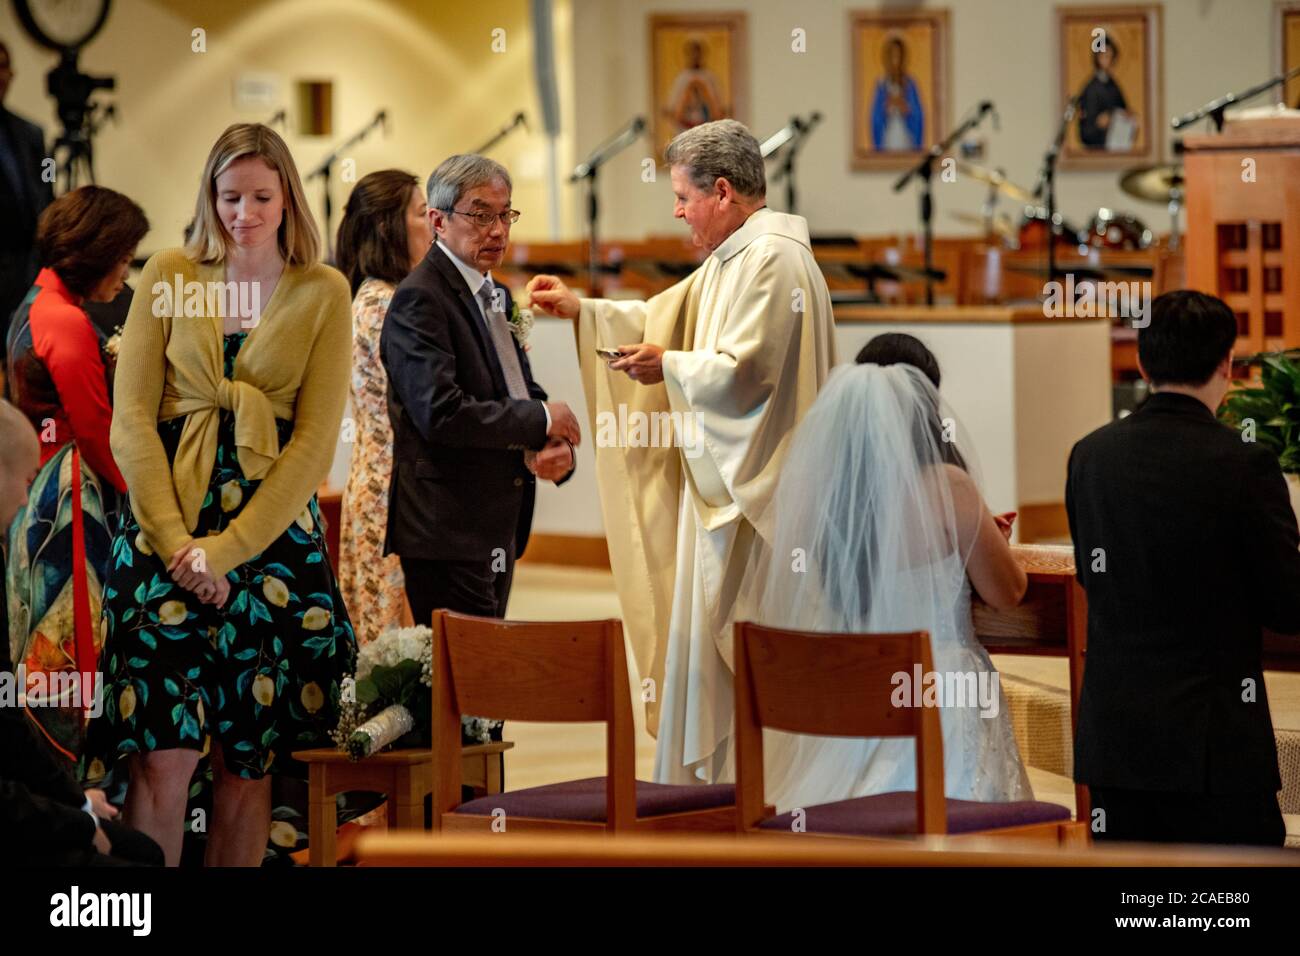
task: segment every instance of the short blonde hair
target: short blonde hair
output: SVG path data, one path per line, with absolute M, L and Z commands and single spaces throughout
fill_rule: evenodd
M 278 172 L 284 197 L 284 213 L 278 232 L 279 249 L 287 265 L 314 264 L 319 260 L 321 244 L 318 228 L 310 211 L 296 165 L 284 141 L 275 131 L 264 125 L 242 123 L 229 126 L 212 147 L 203 170 L 193 223 L 188 234 L 185 252 L 192 261 L 203 263 L 219 263 L 225 260 L 229 239 L 216 210 L 216 180 L 234 161 L 256 155 Z

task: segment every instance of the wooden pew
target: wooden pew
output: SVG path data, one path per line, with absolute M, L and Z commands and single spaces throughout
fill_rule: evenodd
M 1280 849 L 1194 847 L 1130 844 L 1056 848 L 1045 844 L 1021 844 L 1007 838 L 934 837 L 878 842 L 834 838 L 758 840 L 729 836 L 661 834 L 573 839 L 554 835 L 523 833 L 504 841 L 498 834 L 475 835 L 403 833 L 362 834 L 356 852 L 361 866 L 516 867 L 594 866 L 601 867 L 804 867 L 815 866 L 892 867 L 1195 867 L 1300 866 L 1300 854 Z

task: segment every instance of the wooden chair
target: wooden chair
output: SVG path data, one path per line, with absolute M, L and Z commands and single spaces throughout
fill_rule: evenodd
M 916 743 L 916 792 L 886 793 L 806 807 L 803 833 L 842 837 L 890 838 L 921 834 L 973 834 L 1017 837 L 1059 843 L 1087 843 L 1087 824 L 1071 822 L 1067 807 L 1034 801 L 996 803 L 945 799 L 942 734 L 938 707 L 895 707 L 893 674 L 931 673 L 934 669 L 927 632 L 884 634 L 827 634 L 775 629 L 742 622 L 735 624 L 737 808 L 737 827 L 742 833 L 787 834 L 794 832 L 794 814 L 772 816 L 764 810 L 763 727 L 794 733 L 844 737 L 913 737 Z
M 670 786 L 637 781 L 630 691 L 622 629 L 619 620 L 564 622 L 513 622 L 437 610 L 433 620 L 433 820 L 435 831 L 561 831 L 599 834 L 675 830 L 735 832 L 735 789 L 732 785 Z M 606 723 L 607 776 L 505 792 L 461 803 L 460 714 L 484 714 L 509 721 L 600 722 Z

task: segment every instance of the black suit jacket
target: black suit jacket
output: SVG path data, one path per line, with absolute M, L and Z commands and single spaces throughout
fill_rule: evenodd
M 42 178 L 42 164 L 46 157 L 43 131 L 39 126 L 0 106 L 0 148 L 10 150 L 23 182 L 14 182 L 7 173 L 7 164 L 0 163 L 0 207 L 8 212 L 0 221 L 0 251 L 28 251 L 34 239 L 37 218 L 42 210 L 53 201 L 53 185 Z
M 1199 400 L 1175 393 L 1156 393 L 1131 415 L 1093 432 L 1074 447 L 1069 464 L 1066 501 L 1079 578 L 1088 597 L 1088 647 L 1075 741 L 1075 780 L 1091 786 L 1211 794 L 1276 792 L 1281 785 L 1261 662 L 1262 627 L 1288 633 L 1300 632 L 1300 534 L 1275 455 L 1220 423 Z
M 529 538 L 537 480 L 524 466 L 524 449 L 541 449 L 546 441 L 545 392 L 533 379 L 526 353 L 514 343 L 531 399 L 510 399 L 504 375 L 477 305 L 462 275 L 437 244 L 397 288 L 385 318 L 380 340 L 381 358 L 388 375 L 388 403 L 394 446 L 385 552 L 411 558 L 460 561 L 493 559 L 497 547 L 521 556 Z M 511 307 L 509 291 L 502 285 L 507 315 Z
M 18 306 L 34 281 L 39 266 L 35 243 L 36 223 L 40 214 L 53 200 L 53 186 L 41 178 L 41 165 L 46 156 L 43 132 L 40 127 L 0 106 L 0 149 L 9 151 L 23 181 L 15 182 L 8 173 L 8 163 L 0 162 L 0 358 L 4 356 L 5 343 L 3 333 L 8 327 L 11 312 Z

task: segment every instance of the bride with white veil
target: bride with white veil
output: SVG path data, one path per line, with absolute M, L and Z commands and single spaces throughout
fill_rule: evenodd
M 769 626 L 831 632 L 929 631 L 935 672 L 951 687 L 979 688 L 971 700 L 940 699 L 946 796 L 987 802 L 1033 799 L 991 661 L 974 636 L 971 614 L 971 585 L 993 607 L 1014 607 L 1023 595 L 1026 577 L 1013 559 L 1007 540 L 980 497 L 968 450 L 957 451 L 955 421 L 932 382 L 914 366 L 865 364 L 837 367 L 795 434 L 776 497 L 773 547 L 752 579 L 758 584 L 747 616 Z M 765 796 L 779 811 L 886 792 L 915 790 L 914 742 L 909 739 L 868 739 L 808 736 L 765 731 Z

